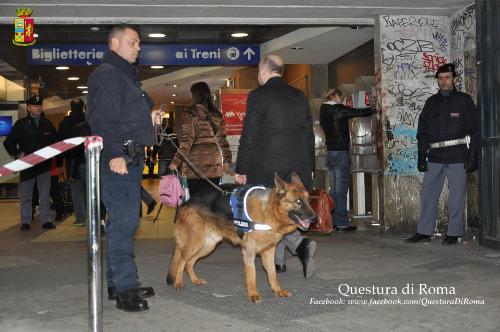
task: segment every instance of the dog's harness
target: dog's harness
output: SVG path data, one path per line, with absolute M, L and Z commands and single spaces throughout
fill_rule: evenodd
M 264 190 L 267 188 L 260 186 L 254 186 L 246 185 L 236 188 L 231 194 L 230 199 L 230 203 L 233 214 L 233 219 L 236 229 L 238 236 L 242 239 L 245 233 L 253 231 L 253 230 L 260 231 L 270 230 L 272 228 L 265 224 L 257 223 L 253 221 L 248 214 L 247 205 L 247 199 L 250 193 L 255 190 Z

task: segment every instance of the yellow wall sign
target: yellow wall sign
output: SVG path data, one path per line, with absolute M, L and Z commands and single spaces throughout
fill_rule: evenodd
M 14 45 L 23 46 L 28 46 L 33 45 L 36 41 L 34 35 L 34 18 L 31 18 L 32 10 L 28 8 L 18 8 L 16 11 L 17 17 L 14 21 L 14 27 L 15 31 L 14 34 L 14 38 L 12 41 Z

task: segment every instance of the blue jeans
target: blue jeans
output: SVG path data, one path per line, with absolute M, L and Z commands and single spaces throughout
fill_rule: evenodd
M 349 151 L 328 151 L 327 162 L 327 166 L 329 170 L 329 177 L 330 195 L 333 199 L 336 205 L 333 214 L 333 219 L 336 227 L 345 227 L 349 226 L 349 220 L 347 214 L 347 195 L 351 180 L 350 163 L 350 155 Z
M 142 171 L 144 166 L 142 161 L 137 165 L 127 165 L 128 170 L 128 174 L 120 175 L 111 171 L 107 160 L 101 161 L 101 186 L 102 200 L 106 208 L 108 214 L 108 218 L 106 223 L 107 265 L 107 279 L 108 287 L 115 287 L 117 292 L 122 292 L 126 290 L 138 287 L 138 280 L 137 267 L 134 258 L 134 236 L 140 220 L 141 188 L 141 183 Z

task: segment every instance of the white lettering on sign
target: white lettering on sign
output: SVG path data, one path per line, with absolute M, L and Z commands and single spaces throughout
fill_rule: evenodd
M 31 52 L 31 56 L 33 60 L 42 60 L 46 62 L 51 62 L 58 59 L 86 59 L 88 64 L 92 64 L 90 60 L 98 60 L 102 59 L 103 55 L 103 51 L 98 51 L 94 48 L 88 51 L 81 51 L 77 49 L 62 51 L 58 48 L 47 49 L 39 48 L 32 48 Z
M 194 48 L 195 49 L 190 49 L 191 51 L 191 55 L 192 59 L 220 59 L 220 48 L 217 49 L 217 51 L 198 51 L 198 49 Z
M 182 50 L 184 51 L 177 51 L 175 54 L 176 59 L 184 59 L 188 58 L 188 54 L 187 49 Z

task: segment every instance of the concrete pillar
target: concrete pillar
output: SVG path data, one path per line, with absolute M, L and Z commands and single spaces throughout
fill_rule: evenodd
M 437 68 L 450 60 L 450 19 L 444 16 L 383 15 L 378 17 L 375 30 L 375 59 L 377 98 L 377 108 L 381 110 L 383 127 L 382 134 L 383 143 L 379 147 L 379 156 L 383 171 L 383 186 L 381 201 L 384 205 L 384 230 L 391 232 L 413 232 L 416 228 L 420 207 L 419 198 L 422 176 L 416 168 L 417 158 L 417 147 L 416 134 L 419 115 L 427 98 L 437 91 L 437 85 L 433 75 Z M 442 201 L 439 210 L 439 221 L 446 221 L 446 210 Z M 444 193 L 441 199 L 445 201 L 448 193 Z
M 383 166 L 383 186 L 381 198 L 384 218 L 384 230 L 391 232 L 411 232 L 415 231 L 419 216 L 422 175 L 416 168 L 417 158 L 417 144 L 416 135 L 419 116 L 427 99 L 438 90 L 434 74 L 438 67 L 449 62 L 455 62 L 457 69 L 456 88 L 472 95 L 476 100 L 477 90 L 477 78 L 475 66 L 475 10 L 473 4 L 447 17 L 443 16 L 382 15 L 378 17 L 375 29 L 375 57 L 377 100 L 377 108 L 382 111 L 382 145 L 379 150 L 379 157 Z M 477 176 L 472 175 L 468 182 L 468 226 L 477 221 L 477 192 Z M 437 230 L 441 232 L 445 230 L 447 225 L 447 184 L 445 184 L 439 205 Z

